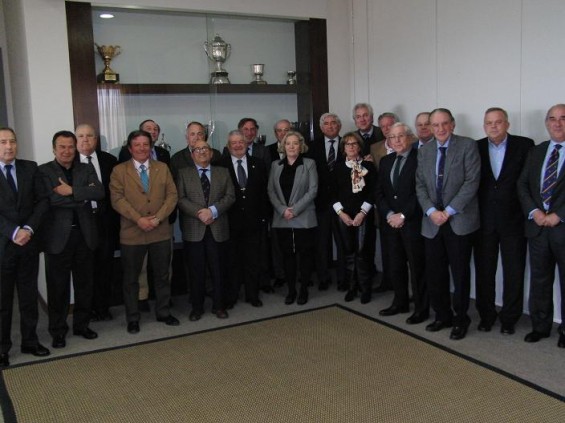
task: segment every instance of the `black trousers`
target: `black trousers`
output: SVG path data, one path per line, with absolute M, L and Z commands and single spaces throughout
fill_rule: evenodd
M 329 265 L 332 260 L 333 240 L 332 236 L 337 239 L 339 230 L 335 218 L 335 211 L 329 206 L 323 210 L 316 210 L 316 216 L 318 225 L 316 235 L 316 247 L 315 256 L 316 270 L 318 282 L 322 282 L 330 280 Z M 345 281 L 345 265 L 343 257 L 338 253 L 336 275 L 338 281 Z
M 474 253 L 476 281 L 476 307 L 482 320 L 492 325 L 496 321 L 497 313 L 495 305 L 496 291 L 496 275 L 498 264 L 499 251 L 501 256 L 503 276 L 503 304 L 499 315 L 501 323 L 514 325 L 522 315 L 523 309 L 523 291 L 527 243 L 524 235 L 510 235 L 502 236 L 496 232 L 490 233 L 483 233 L 479 231 L 476 236 Z
M 295 293 L 297 278 L 300 277 L 301 289 L 306 290 L 312 273 L 314 268 L 315 248 L 316 243 L 315 239 L 317 232 L 316 228 L 303 229 L 283 228 L 274 228 L 278 232 L 277 236 L 282 254 L 285 274 L 285 280 L 287 284 L 289 293 Z
M 115 237 L 117 236 L 111 232 L 107 214 L 100 213 L 96 215 L 99 240 L 98 246 L 94 251 L 94 256 L 93 299 L 92 309 L 100 313 L 106 313 L 110 307 L 112 290 L 114 253 L 117 245 Z
M 399 307 L 409 307 L 409 293 L 408 286 L 410 281 L 415 307 L 415 312 L 420 313 L 429 313 L 429 300 L 425 276 L 425 252 L 424 239 L 418 229 L 406 227 L 400 228 L 393 228 L 386 224 L 389 227 L 381 227 L 381 233 L 386 233 L 389 249 L 387 257 L 388 261 L 388 267 L 393 284 L 395 294 L 393 304 Z
M 138 307 L 139 277 L 146 253 L 152 270 L 156 301 L 155 306 L 156 318 L 162 318 L 167 317 L 170 313 L 170 295 L 171 289 L 169 275 L 169 266 L 171 254 L 171 240 L 168 239 L 163 241 L 140 245 L 121 245 L 121 258 L 123 270 L 123 293 L 127 322 L 139 322 L 140 316 Z
M 225 268 L 227 255 L 228 242 L 216 242 L 209 227 L 207 227 L 203 239 L 197 242 L 184 241 L 184 256 L 189 266 L 190 293 L 190 299 L 193 311 L 201 313 L 204 311 L 204 303 L 206 291 L 206 269 L 208 268 L 212 284 L 213 294 L 213 301 L 212 310 L 222 310 L 225 306 L 226 272 Z
M 264 276 L 260 259 L 257 255 L 264 246 L 261 239 L 262 234 L 260 229 L 239 228 L 241 229 L 230 233 L 229 248 L 229 287 L 226 291 L 226 304 L 233 304 L 237 303 L 242 283 L 245 288 L 245 301 L 255 301 L 259 299 L 259 289 Z
M 561 295 L 561 318 L 560 333 L 565 334 L 565 226 L 562 222 L 557 227 L 549 228 L 544 227 L 536 237 L 528 238 L 530 257 L 530 278 L 529 309 L 532 322 L 533 330 L 546 334 L 550 333 L 553 321 L 553 289 L 556 264 L 558 269 Z
M 361 226 L 357 227 L 345 225 L 339 217 L 335 217 L 338 230 L 338 235 L 337 240 L 338 246 L 338 250 L 343 258 L 345 273 L 344 283 L 349 284 L 349 290 L 358 290 L 363 293 L 371 293 L 376 236 L 375 227 L 368 215 Z
M 21 347 L 35 347 L 39 341 L 36 332 L 38 317 L 38 295 L 37 282 L 39 262 L 39 253 L 36 240 L 32 239 L 29 243 L 22 247 L 10 242 L 5 247 L 1 264 L 0 285 L 0 301 L 1 335 L 0 340 L 2 353 L 8 353 L 12 345 L 11 333 L 14 293 L 15 287 L 17 290 L 20 319 Z
M 70 303 L 70 292 L 71 274 L 74 291 L 73 326 L 73 330 L 81 331 L 89 325 L 92 302 L 93 267 L 93 252 L 87 245 L 79 228 L 72 228 L 67 244 L 60 254 L 45 254 L 45 260 L 49 323 L 49 332 L 53 337 L 66 335 L 69 328 L 66 322 Z
M 453 322 L 458 325 L 466 325 L 470 323 L 468 312 L 470 300 L 470 262 L 472 250 L 472 234 L 466 235 L 458 235 L 453 232 L 448 221 L 440 227 L 437 235 L 431 239 L 425 238 L 426 272 L 426 278 L 432 308 L 436 314 L 436 320 L 444 322 Z M 452 302 L 450 290 L 450 269 L 453 279 L 454 289 Z

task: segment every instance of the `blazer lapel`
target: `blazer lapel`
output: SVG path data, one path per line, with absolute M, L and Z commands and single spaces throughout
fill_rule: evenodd
M 297 166 L 293 185 L 289 201 L 291 208 L 294 203 L 296 203 L 297 198 L 297 191 L 300 186 L 301 186 L 302 180 L 303 178 L 304 180 L 304 164 Z
M 132 160 L 130 160 L 128 165 L 126 168 L 126 172 L 128 177 L 143 191 L 143 187 L 141 183 L 140 175 L 138 173 Z M 151 178 L 150 176 L 150 180 L 151 182 Z

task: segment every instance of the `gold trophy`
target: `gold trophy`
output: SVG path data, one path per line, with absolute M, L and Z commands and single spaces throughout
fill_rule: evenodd
M 95 43 L 97 50 L 104 62 L 105 67 L 102 73 L 97 76 L 97 83 L 119 83 L 119 74 L 113 71 L 110 67 L 110 63 L 113 58 L 121 53 L 121 46 L 103 45 L 101 46 Z

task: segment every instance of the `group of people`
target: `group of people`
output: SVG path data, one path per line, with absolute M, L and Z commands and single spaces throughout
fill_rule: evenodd
M 155 320 L 174 327 L 181 322 L 170 313 L 174 221 L 178 218 L 182 234 L 183 258 L 191 305 L 189 321 L 201 319 L 207 294 L 212 297 L 211 312 L 224 319 L 240 298 L 242 284 L 244 300 L 256 308 L 263 305 L 259 294 L 286 284 L 285 304 L 306 304 L 314 272 L 319 290 L 327 290 L 332 283 L 330 268 L 334 265 L 336 289 L 345 292 L 345 301 L 370 302 L 374 291 L 394 290 L 393 303 L 378 313 L 384 317 L 409 312 L 411 299 L 415 309 L 405 322 L 414 325 L 428 320 L 431 306 L 435 316 L 425 329 L 434 332 L 451 327 L 450 339 L 463 339 L 468 331 L 471 277 L 470 264 L 474 252 L 477 309 L 480 316 L 478 331 L 490 331 L 499 318 L 501 334 L 512 335 L 522 310 L 526 249 L 529 244 L 531 272 L 529 302 L 532 330 L 524 340 L 532 343 L 549 336 L 553 321 L 553 285 L 556 263 L 561 276 L 565 270 L 564 250 L 565 186 L 561 172 L 565 154 L 559 151 L 565 139 L 565 104 L 550 107 L 545 121 L 550 140 L 535 146 L 533 140 L 509 134 L 508 114 L 502 108 L 488 108 L 483 119 L 486 137 L 478 141 L 454 134 L 455 120 L 448 108 L 419 113 L 415 120 L 416 134 L 393 113 L 382 113 L 374 126 L 372 106 L 359 102 L 352 111 L 357 130 L 342 135 L 339 116 L 327 112 L 319 118 L 323 138 L 308 141 L 283 118 L 274 124 L 275 143 L 267 146 L 257 142 L 258 123 L 254 118 L 244 118 L 229 135 L 223 153 L 209 146 L 204 125 L 192 121 L 186 128 L 187 147 L 171 156 L 168 151 L 155 145 L 161 129 L 154 120 L 147 120 L 130 133 L 118 159 L 100 150 L 94 128 L 84 123 L 74 131 L 58 131 L 52 138 L 54 161 L 41 165 L 17 158 L 17 138 L 12 128 L 0 127 L 0 254 L 1 336 L 0 367 L 9 365 L 14 290 L 18 293 L 22 353 L 45 357 L 51 351 L 39 343 L 36 331 L 38 316 L 38 253 L 44 250 L 49 324 L 53 349 L 66 347 L 71 277 L 74 290 L 72 333 L 90 340 L 99 336 L 89 326 L 90 321 L 111 320 L 111 262 L 119 243 L 123 280 L 122 289 L 128 333 L 139 333 L 141 312 L 149 310 L 148 266 L 155 297 Z M 499 312 L 494 305 L 498 254 L 502 260 L 503 304 Z M 565 348 L 565 278 L 561 278 L 561 321 L 558 346 Z M 381 284 L 374 289 L 376 256 L 382 261 Z

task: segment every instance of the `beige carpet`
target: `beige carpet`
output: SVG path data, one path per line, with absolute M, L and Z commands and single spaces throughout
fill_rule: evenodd
M 565 422 L 565 402 L 498 373 L 395 330 L 338 307 L 330 307 L 293 315 L 151 343 L 17 367 L 3 371 L 3 379 L 18 422 L 137 422 L 464 422 Z

